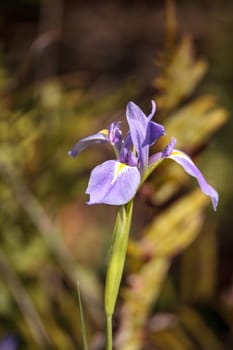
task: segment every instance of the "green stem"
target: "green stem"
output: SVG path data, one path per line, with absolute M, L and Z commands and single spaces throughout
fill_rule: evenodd
M 108 350 L 112 350 L 112 316 L 108 315 L 106 317 L 106 349 Z
M 114 312 L 117 298 L 122 277 L 125 261 L 128 243 L 128 240 L 131 224 L 133 205 L 133 200 L 124 205 L 119 208 L 114 229 L 113 235 L 113 239 L 111 248 L 110 257 L 108 265 L 106 277 L 105 292 L 105 306 L 106 322 L 107 350 L 112 350 L 112 316 Z

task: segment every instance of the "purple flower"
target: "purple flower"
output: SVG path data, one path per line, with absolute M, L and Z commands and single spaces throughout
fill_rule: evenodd
M 156 109 L 155 103 L 152 100 L 152 112 L 147 117 L 140 108 L 133 102 L 129 102 L 127 106 L 126 113 L 127 120 L 129 127 L 129 131 L 124 140 L 120 127 L 120 123 L 112 123 L 109 128 L 102 130 L 96 134 L 80 140 L 68 154 L 74 157 L 90 145 L 100 143 L 110 143 L 113 147 L 116 158 L 115 160 L 109 160 L 97 166 L 92 170 L 88 185 L 86 192 L 90 197 L 88 204 L 97 204 L 102 203 L 114 205 L 123 205 L 130 201 L 135 195 L 138 189 L 152 169 L 163 160 L 167 158 L 172 159 L 182 166 L 187 173 L 196 178 L 202 191 L 211 198 L 214 210 L 216 210 L 218 199 L 218 194 L 206 181 L 202 174 L 189 157 L 185 153 L 174 148 L 176 141 L 173 137 L 170 144 L 166 146 L 164 150 L 149 157 L 149 147 L 165 134 L 165 130 L 163 126 L 155 122 L 151 121 Z

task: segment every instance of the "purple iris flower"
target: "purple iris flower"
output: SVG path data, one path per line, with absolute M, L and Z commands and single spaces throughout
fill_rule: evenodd
M 103 203 L 113 205 L 123 205 L 130 201 L 135 195 L 138 189 L 147 176 L 145 176 L 156 164 L 164 159 L 168 158 L 173 160 L 180 164 L 187 173 L 196 178 L 203 193 L 207 195 L 211 198 L 214 210 L 216 210 L 218 199 L 218 194 L 207 182 L 199 170 L 187 154 L 174 148 L 176 141 L 173 137 L 170 144 L 166 146 L 164 150 L 149 157 L 149 149 L 159 138 L 165 134 L 165 130 L 163 126 L 151 120 L 155 112 L 156 108 L 154 101 L 152 101 L 152 112 L 147 117 L 140 108 L 133 102 L 128 103 L 126 111 L 126 116 L 129 127 L 129 131 L 124 140 L 120 127 L 120 123 L 112 123 L 108 129 L 102 130 L 96 134 L 80 140 L 69 152 L 72 157 L 76 156 L 90 145 L 100 143 L 110 143 L 113 147 L 116 159 L 106 161 L 94 168 L 91 173 L 86 193 L 90 196 L 88 204 L 98 204 Z

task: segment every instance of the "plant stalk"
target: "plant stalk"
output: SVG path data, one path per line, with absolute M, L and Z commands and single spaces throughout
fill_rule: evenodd
M 105 306 L 106 324 L 106 328 L 107 350 L 112 350 L 112 318 L 115 308 L 116 302 L 123 273 L 128 243 L 128 239 L 131 225 L 132 214 L 133 208 L 133 200 L 124 205 L 119 208 L 117 216 L 113 233 L 113 237 L 109 261 L 107 269 L 105 289 Z

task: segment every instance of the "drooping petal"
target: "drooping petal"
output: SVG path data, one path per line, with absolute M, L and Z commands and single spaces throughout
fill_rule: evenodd
M 108 142 L 108 131 L 107 129 L 105 130 L 106 129 L 102 130 L 98 133 L 92 135 L 88 137 L 82 139 L 77 142 L 74 146 L 68 153 L 70 156 L 75 157 L 85 149 L 91 145 L 93 144 L 104 143 Z
M 158 138 L 164 134 L 164 127 L 156 123 L 149 121 L 153 117 L 152 112 L 148 118 L 139 107 L 133 102 L 129 102 L 127 106 L 126 115 L 130 130 L 130 134 L 132 139 L 133 144 L 137 152 L 139 158 L 140 164 L 140 170 L 143 171 L 147 168 L 148 164 L 149 152 L 149 148 L 151 144 L 155 142 Z M 155 109 L 155 105 L 153 105 L 153 112 Z
M 135 195 L 137 190 L 140 183 L 140 175 L 139 170 L 135 167 L 129 166 L 125 164 L 118 161 L 113 160 L 109 160 L 99 165 L 94 168 L 91 174 L 86 192 L 90 197 L 88 204 L 101 204 L 99 203 L 114 205 L 121 205 L 126 203 L 130 201 Z
M 216 210 L 218 202 L 218 194 L 213 187 L 208 184 L 200 171 L 188 156 L 184 152 L 174 149 L 171 153 L 167 158 L 173 159 L 175 161 L 182 166 L 185 171 L 190 175 L 196 178 L 198 182 L 203 193 L 210 197 L 212 201 L 213 208 L 216 212 Z

